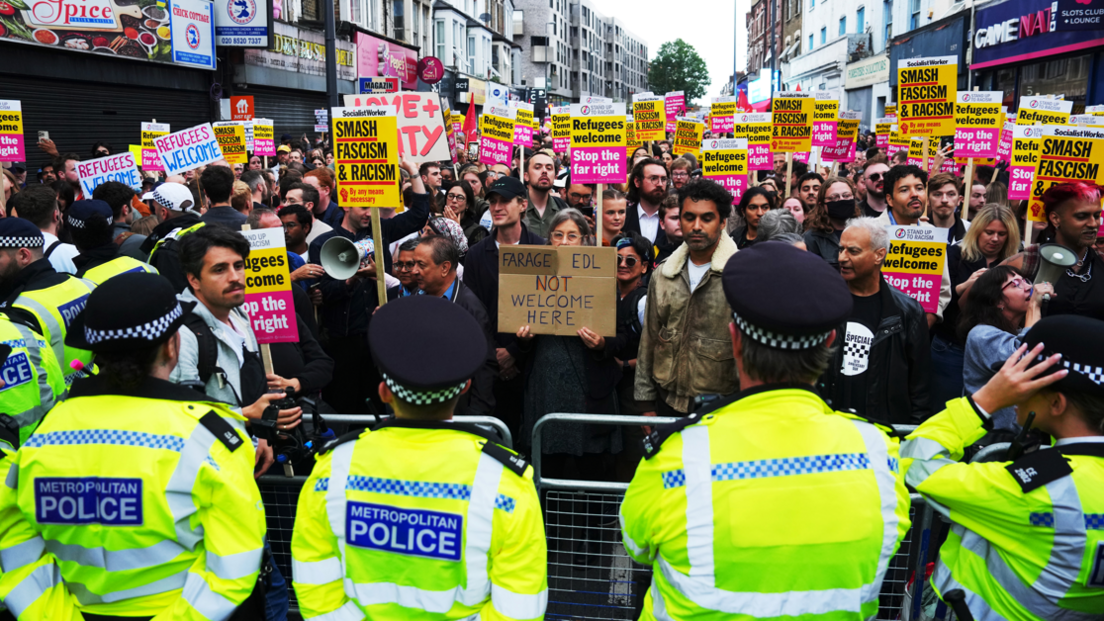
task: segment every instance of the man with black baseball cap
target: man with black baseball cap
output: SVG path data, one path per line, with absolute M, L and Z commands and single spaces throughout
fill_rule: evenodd
M 93 292 L 84 311 L 72 320 L 66 343 L 73 348 L 93 350 L 99 362 L 99 374 L 75 382 L 66 401 L 55 407 L 14 458 L 8 485 L 28 492 L 18 494 L 15 516 L 0 545 L 5 563 L 0 596 L 16 618 L 189 618 L 201 611 L 204 618 L 227 619 L 248 599 L 251 606 L 264 600 L 252 597 L 262 567 L 265 514 L 259 491 L 252 479 L 253 461 L 244 419 L 224 404 L 167 381 L 181 351 L 178 331 L 188 310 L 178 301 L 169 282 L 154 274 L 118 275 Z M 239 611 L 240 618 L 263 619 L 263 604 Z
M 98 285 L 113 277 L 126 272 L 142 272 L 157 273 L 156 269 L 146 263 L 130 257 L 121 255 L 119 247 L 113 241 L 113 211 L 107 202 L 94 199 L 74 202 L 66 215 L 66 221 L 76 246 L 81 254 L 74 259 L 78 277 L 84 278 Z
M 909 493 L 896 470 L 898 443 L 881 428 L 854 415 L 831 411 L 812 386 L 828 365 L 836 328 L 849 316 L 853 300 L 839 274 L 817 256 L 781 242 L 763 242 L 734 254 L 723 269 L 723 291 L 732 310 L 731 351 L 739 377 L 740 392 L 708 403 L 681 421 L 662 427 L 645 441 L 646 459 L 639 465 L 621 508 L 624 544 L 631 557 L 656 569 L 642 618 L 663 618 L 663 610 L 680 610 L 680 618 L 730 615 L 734 617 L 873 618 L 879 609 L 879 588 L 890 560 L 909 527 Z
M 901 447 L 901 464 L 907 483 L 925 496 L 929 504 L 953 524 L 930 581 L 942 598 L 959 589 L 974 619 L 1098 620 L 1104 608 L 1104 343 L 1104 321 L 1073 315 L 1058 315 L 1042 319 L 1028 331 L 1021 346 L 986 385 L 972 395 L 948 402 L 946 410 L 922 423 Z M 1053 445 L 1022 455 L 1017 441 L 1000 462 L 960 463 L 965 447 L 975 443 L 993 427 L 988 414 L 1015 404 L 1018 425 L 1036 428 L 1054 439 Z
M 491 322 L 490 329 L 495 336 L 498 379 L 495 383 L 496 416 L 506 422 L 515 433 L 519 430 L 522 407 L 523 387 L 521 353 L 515 333 L 499 333 L 498 326 L 499 264 L 498 251 L 499 245 L 547 245 L 545 239 L 530 232 L 523 222 L 526 213 L 528 192 L 526 186 L 516 177 L 500 176 L 487 188 L 486 197 L 493 226 L 491 234 L 469 249 L 465 259 L 463 281 L 477 296 L 486 309 Z
M 539 503 L 528 464 L 477 426 L 451 421 L 459 396 L 471 387 L 471 378 L 484 363 L 487 345 L 483 330 L 467 311 L 445 299 L 431 296 L 412 296 L 392 301 L 376 311 L 369 328 L 371 354 L 382 375 L 379 395 L 396 413 L 370 431 L 350 433 L 326 446 L 300 496 L 292 540 L 293 581 L 304 618 L 538 619 L 544 616 L 547 599 L 546 543 Z

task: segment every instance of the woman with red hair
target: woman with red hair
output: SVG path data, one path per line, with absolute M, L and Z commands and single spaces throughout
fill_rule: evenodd
M 1077 255 L 1077 263 L 1054 282 L 1055 294 L 1049 303 L 1046 315 L 1073 314 L 1104 319 L 1104 261 L 1094 248 L 1101 222 L 1101 201 L 1104 188 L 1093 184 L 1079 181 L 1053 185 L 1041 197 L 1049 230 L 1053 229 L 1053 242 L 1069 248 Z M 1024 251 L 1006 260 L 1004 264 L 1020 269 L 1028 278 L 1034 280 L 1038 272 L 1040 261 L 1037 244 L 1026 247 Z

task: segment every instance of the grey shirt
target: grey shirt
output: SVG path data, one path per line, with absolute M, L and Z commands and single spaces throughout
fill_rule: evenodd
M 1028 329 L 1024 328 L 1017 334 L 1012 334 L 994 326 L 983 324 L 975 326 L 969 333 L 966 341 L 963 376 L 966 394 L 973 394 L 988 382 L 1018 348 L 1022 344 L 1022 340 Z M 1016 423 L 1016 412 L 1014 407 L 1009 407 L 990 413 L 995 429 L 1019 431 L 1019 427 Z
M 226 379 L 225 383 L 217 374 L 211 376 L 205 386 L 206 394 L 215 399 L 231 404 L 237 412 L 241 413 L 238 397 L 241 393 L 241 368 L 244 362 L 243 347 L 255 353 L 259 348 L 247 314 L 241 307 L 235 308 L 230 314 L 231 327 L 215 318 L 204 304 L 200 303 L 189 288 L 177 296 L 181 302 L 195 302 L 197 306 L 191 311 L 201 317 L 218 341 L 218 352 L 216 364 L 225 371 Z M 185 325 L 179 329 L 181 337 L 179 360 L 169 380 L 177 384 L 187 381 L 199 382 L 198 355 L 198 341 L 193 332 Z

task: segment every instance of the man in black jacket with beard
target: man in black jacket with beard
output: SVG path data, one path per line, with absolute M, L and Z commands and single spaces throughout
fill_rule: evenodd
M 626 219 L 621 231 L 638 233 L 658 247 L 664 247 L 667 243 L 659 212 L 660 205 L 668 195 L 669 181 L 668 173 L 662 162 L 653 158 L 645 158 L 634 166 L 630 175 Z
M 883 225 L 874 218 L 863 217 L 850 220 L 841 237 L 839 259 L 840 271 L 850 290 L 854 304 L 851 316 L 837 331 L 838 347 L 834 349 L 832 362 L 818 382 L 818 390 L 828 404 L 838 410 L 854 409 L 861 416 L 887 424 L 919 424 L 932 413 L 929 401 L 930 351 L 926 316 L 920 304 L 883 280 L 881 268 L 889 247 L 888 233 Z

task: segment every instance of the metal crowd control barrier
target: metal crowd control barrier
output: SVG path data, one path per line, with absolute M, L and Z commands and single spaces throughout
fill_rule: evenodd
M 553 413 L 543 417 L 534 425 L 531 457 L 539 490 L 542 496 L 548 547 L 548 579 L 549 597 L 546 618 L 552 620 L 634 620 L 638 618 L 651 578 L 651 568 L 637 563 L 624 551 L 618 518 L 620 505 L 629 484 L 617 482 L 556 479 L 541 476 L 541 442 L 543 429 L 550 424 L 654 425 L 675 422 L 676 418 Z M 911 494 L 910 518 L 913 524 L 890 563 L 881 589 L 878 621 L 894 621 L 898 619 L 920 619 L 926 581 L 924 577 L 930 549 L 933 512 L 918 494 Z M 911 580 L 913 585 L 909 610 L 905 610 L 906 590 Z M 911 425 L 894 427 L 903 436 L 916 428 Z

